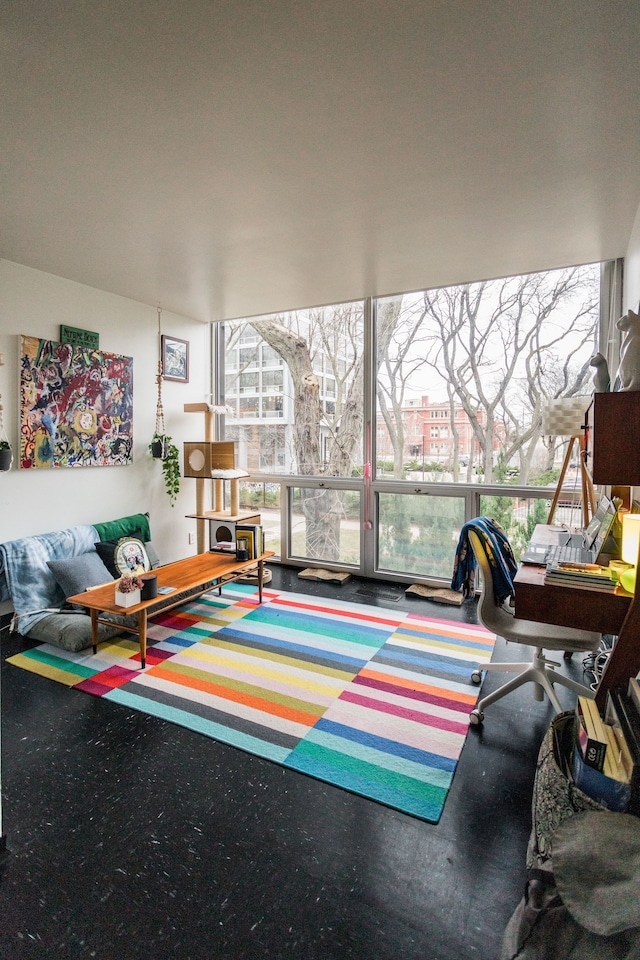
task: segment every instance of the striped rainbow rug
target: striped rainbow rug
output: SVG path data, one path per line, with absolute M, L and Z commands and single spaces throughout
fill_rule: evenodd
M 135 636 L 100 644 L 97 655 L 84 651 L 75 655 L 46 644 L 9 658 L 9 662 L 78 689 L 167 720 L 433 823 L 439 820 L 468 729 L 468 715 L 478 696 L 469 676 L 477 663 L 489 662 L 496 637 L 480 627 L 410 613 L 268 589 L 260 606 L 254 588 L 231 584 L 219 595 L 215 590 L 150 622 L 146 671 L 139 670 L 139 649 Z

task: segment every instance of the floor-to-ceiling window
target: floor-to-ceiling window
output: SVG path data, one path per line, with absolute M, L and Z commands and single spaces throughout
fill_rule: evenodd
M 280 484 L 277 502 L 273 498 L 275 483 L 244 483 L 245 504 L 260 507 L 269 543 L 279 554 L 305 560 L 360 566 L 360 487 L 363 470 L 364 362 L 364 304 L 360 301 L 225 323 L 224 362 L 225 401 L 230 411 L 226 416 L 225 438 L 237 440 L 239 459 L 255 478 L 269 474 L 287 478 L 287 484 Z M 271 495 L 272 503 L 267 507 L 267 494 Z
M 567 440 L 542 435 L 542 410 L 550 399 L 590 394 L 592 372 L 588 362 L 597 350 L 600 314 L 600 264 L 378 298 L 375 302 L 376 360 L 376 477 L 396 480 L 395 492 L 378 495 L 378 567 L 396 572 L 407 570 L 425 577 L 446 576 L 451 566 L 451 546 L 465 517 L 485 512 L 498 517 L 518 544 L 527 540 L 533 524 L 546 518 L 547 500 L 518 496 L 500 488 L 554 487 L 559 475 L 558 458 Z M 399 482 L 410 483 L 421 492 L 402 497 Z M 579 486 L 577 463 L 566 479 Z M 477 494 L 469 499 L 469 488 Z
M 591 394 L 591 358 L 598 350 L 601 322 L 601 265 L 578 267 L 229 321 L 218 327 L 216 366 L 218 397 L 226 403 L 225 438 L 237 440 L 238 460 L 252 475 L 243 486 L 243 505 L 260 510 L 271 549 L 286 561 L 343 567 L 372 575 L 448 580 L 457 536 L 464 519 L 482 512 L 497 516 L 517 542 L 526 540 L 533 523 L 544 518 L 557 481 L 565 440 L 542 435 L 542 409 L 550 399 Z M 577 471 L 572 465 L 566 480 L 579 486 Z

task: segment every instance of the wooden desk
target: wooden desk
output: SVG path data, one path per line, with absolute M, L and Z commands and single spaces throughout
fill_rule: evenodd
M 614 593 L 602 593 L 565 587 L 559 584 L 544 584 L 545 568 L 528 565 L 521 565 L 514 580 L 515 592 L 515 614 L 520 618 L 616 635 L 620 633 L 623 623 L 630 608 L 633 597 L 620 588 Z
M 607 691 L 615 686 L 626 690 L 629 677 L 637 674 L 640 669 L 640 603 L 634 603 L 634 597 L 619 587 L 613 594 L 566 587 L 544 583 L 545 567 L 521 565 L 514 580 L 515 592 L 515 614 L 521 618 L 610 634 L 618 637 L 598 687 L 595 698 L 600 710 L 604 709 Z M 549 537 L 550 528 L 544 525 L 537 525 L 531 542 L 553 542 Z M 555 527 L 555 536 L 561 531 Z
M 615 635 L 619 634 L 634 597 L 620 588 L 613 594 L 564 587 L 558 584 L 544 584 L 545 566 L 521 565 L 514 580 L 516 616 L 526 619 Z M 562 532 L 561 528 L 540 524 L 535 527 L 531 543 L 555 543 Z
M 126 632 L 137 633 L 140 645 L 141 669 L 145 669 L 147 625 L 148 616 L 171 608 L 182 603 L 186 603 L 208 590 L 235 580 L 257 564 L 258 574 L 259 602 L 262 603 L 264 561 L 275 554 L 271 551 L 266 551 L 259 558 L 247 561 L 236 561 L 235 558 L 211 553 L 202 553 L 152 570 L 157 576 L 158 587 L 173 587 L 177 598 L 172 604 L 170 594 L 162 594 L 127 608 L 115 604 L 115 581 L 92 588 L 81 594 L 68 598 L 70 602 L 80 604 L 90 610 L 92 626 L 93 654 L 97 652 L 99 622 L 114 627 L 114 622 L 100 618 L 101 613 L 112 613 L 138 615 L 136 628 L 117 624 L 117 628 Z M 186 591 L 190 592 L 188 597 L 183 595 Z

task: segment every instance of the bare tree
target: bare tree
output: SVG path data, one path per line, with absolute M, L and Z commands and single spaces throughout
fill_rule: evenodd
M 488 483 L 493 476 L 495 446 L 501 446 L 506 463 L 521 455 L 521 482 L 527 483 L 534 448 L 540 436 L 542 406 L 547 399 L 584 393 L 589 374 L 589 359 L 584 348 L 595 344 L 598 294 L 583 267 L 426 291 L 417 300 L 414 296 L 407 311 L 403 307 L 396 329 L 396 340 L 403 343 L 405 332 L 420 331 L 414 342 L 419 342 L 425 374 L 447 386 L 451 412 L 458 403 L 464 410 L 482 454 L 484 475 Z M 387 386 L 387 392 L 402 395 L 410 372 L 416 372 L 416 352 L 408 350 L 413 369 L 403 361 L 402 352 L 398 350 L 395 377 Z
M 378 406 L 392 444 L 394 455 L 394 478 L 402 477 L 404 466 L 404 450 L 405 440 L 403 410 L 405 399 L 405 387 L 424 363 L 419 352 L 420 339 L 422 328 L 422 315 L 418 312 L 407 311 L 402 315 L 402 298 L 391 298 L 379 304 L 376 327 L 377 369 L 385 375 L 378 378 L 377 391 Z M 396 337 L 401 315 L 403 319 L 400 335 Z
M 293 437 L 297 474 L 304 476 L 350 477 L 360 460 L 358 449 L 362 450 L 363 420 L 363 380 L 364 364 L 362 312 L 358 304 L 347 304 L 334 308 L 309 311 L 305 337 L 278 318 L 264 318 L 252 321 L 251 326 L 281 357 L 289 369 L 293 386 Z M 309 556 L 327 561 L 338 560 L 340 544 L 341 496 L 338 490 L 303 488 L 302 504 L 306 522 L 306 549 Z M 331 413 L 322 401 L 315 361 L 319 353 L 335 378 L 336 396 Z M 320 445 L 323 428 L 327 436 L 327 459 L 322 460 Z
M 527 482 L 535 446 L 539 440 L 541 408 L 546 399 L 583 393 L 590 369 L 584 347 L 595 343 L 597 291 L 583 268 L 457 286 L 379 300 L 376 321 L 378 406 L 394 451 L 394 475 L 401 478 L 404 468 L 405 434 L 404 415 L 408 390 L 418 381 L 428 391 L 430 382 L 446 389 L 453 440 L 457 446 L 456 413 L 462 406 L 482 454 L 486 481 L 492 480 L 494 448 L 500 444 L 506 463 L 520 456 L 522 483 Z M 302 477 L 350 477 L 362 465 L 364 364 L 362 304 L 354 303 L 252 320 L 246 322 L 280 357 L 290 373 L 293 395 L 292 452 L 295 472 Z M 334 562 L 340 558 L 340 523 L 343 513 L 340 491 L 301 485 L 308 557 Z M 241 371 L 255 360 L 250 346 L 240 362 Z M 454 451 L 454 477 L 458 475 L 456 447 Z M 334 396 L 329 398 L 327 384 L 334 386 Z

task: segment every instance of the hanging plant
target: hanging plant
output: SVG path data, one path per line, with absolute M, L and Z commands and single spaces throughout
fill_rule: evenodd
M 170 499 L 170 503 L 172 507 L 174 506 L 180 489 L 180 475 L 179 452 L 178 447 L 172 443 L 172 438 L 164 434 L 160 435 L 154 434 L 149 450 L 155 458 L 160 459 L 165 483 L 166 492 Z M 153 452 L 154 446 L 160 445 L 162 449 L 162 456 L 158 458 Z
M 166 491 L 170 499 L 171 506 L 174 507 L 180 488 L 180 476 L 179 453 L 178 448 L 172 442 L 172 438 L 166 434 L 162 398 L 162 377 L 161 328 L 161 309 L 158 305 L 158 328 L 159 358 L 156 378 L 157 388 L 157 401 L 155 429 L 149 448 L 152 458 L 161 460 Z

